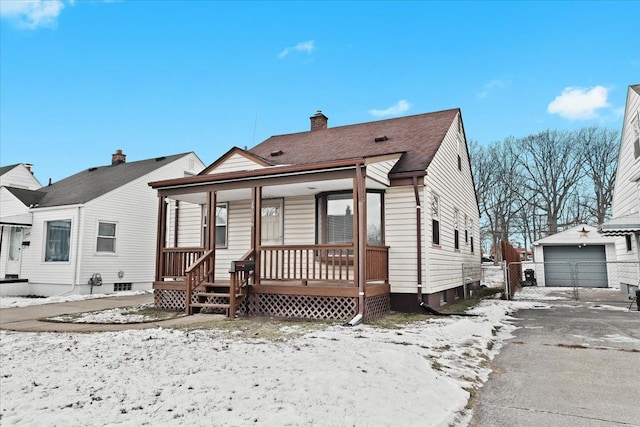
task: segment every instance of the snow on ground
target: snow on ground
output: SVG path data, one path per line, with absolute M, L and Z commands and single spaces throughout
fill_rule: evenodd
M 77 295 L 55 296 L 43 298 L 37 297 L 33 298 L 29 297 L 13 296 L 0 296 L 0 309 L 16 307 L 26 307 L 26 306 L 65 302 L 87 300 L 87 299 L 102 298 L 143 294 L 153 292 L 151 291 L 125 291 L 112 294 L 95 294 Z
M 490 372 L 488 364 L 514 329 L 511 314 L 519 308 L 546 308 L 547 304 L 522 301 L 485 300 L 471 311 L 478 317 L 437 317 L 404 324 L 397 329 L 362 325 L 351 327 L 303 322 L 280 323 L 275 335 L 251 333 L 231 327 L 220 329 L 176 330 L 163 328 L 96 333 L 21 333 L 0 331 L 0 423 L 4 426 L 117 426 L 164 425 L 361 426 L 421 425 L 430 426 L 466 425 L 471 415 L 466 406 L 471 393 L 486 381 Z

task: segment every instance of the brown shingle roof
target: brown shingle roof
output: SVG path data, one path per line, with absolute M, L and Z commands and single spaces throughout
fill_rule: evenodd
M 273 136 L 248 151 L 277 165 L 290 164 L 303 164 L 360 157 L 367 157 L 400 152 L 405 153 L 392 171 L 392 173 L 424 171 L 430 163 L 460 110 L 453 109 L 443 111 L 324 129 L 284 135 Z M 388 138 L 380 142 L 375 142 L 376 138 L 385 136 Z M 275 157 L 270 154 L 283 152 Z

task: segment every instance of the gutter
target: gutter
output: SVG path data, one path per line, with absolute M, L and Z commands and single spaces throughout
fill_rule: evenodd
M 422 283 L 422 247 L 421 224 L 421 206 L 418 188 L 418 183 L 417 176 L 414 175 L 412 181 L 413 179 L 413 183 L 416 205 L 416 234 L 417 274 L 417 297 L 419 304 L 423 304 Z

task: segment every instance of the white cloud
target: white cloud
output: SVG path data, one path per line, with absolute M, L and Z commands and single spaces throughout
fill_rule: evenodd
M 568 87 L 548 105 L 547 110 L 549 114 L 557 114 L 569 120 L 584 120 L 596 118 L 598 115 L 596 110 L 610 106 L 607 101 L 608 93 L 608 89 L 601 86 L 596 86 L 590 89 L 573 87 Z
M 315 42 L 312 40 L 309 41 L 301 42 L 294 46 L 285 48 L 278 56 L 282 59 L 290 53 L 295 52 L 302 52 L 311 53 L 315 48 Z
M 495 79 L 484 85 L 481 91 L 477 95 L 478 98 L 484 98 L 488 96 L 490 92 L 504 88 L 508 84 L 504 81 L 499 79 Z
M 408 101 L 404 100 L 400 100 L 394 105 L 384 110 L 379 110 L 375 109 L 369 110 L 369 113 L 374 116 L 378 117 L 393 116 L 402 114 L 410 109 L 411 105 Z
M 55 28 L 57 24 L 57 19 L 66 3 L 61 0 L 0 0 L 0 16 L 13 22 L 18 28 L 29 29 L 36 29 L 42 27 Z M 72 0 L 65 2 L 72 5 Z

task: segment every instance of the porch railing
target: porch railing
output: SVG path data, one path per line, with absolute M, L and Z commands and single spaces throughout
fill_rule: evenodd
M 214 271 L 215 267 L 214 262 L 214 251 L 212 250 L 207 251 L 190 266 L 186 270 L 186 284 L 185 307 L 187 313 L 190 313 L 190 309 L 191 297 L 194 290 L 206 283 L 212 283 L 214 280 Z
M 163 248 L 161 256 L 162 267 L 160 272 L 160 276 L 159 280 L 172 279 L 184 280 L 186 276 L 186 270 L 196 262 L 206 252 L 204 248 L 198 247 L 185 247 L 183 248 Z
M 301 245 L 261 246 L 260 251 L 260 280 L 299 281 L 305 284 L 310 281 L 337 283 L 354 283 L 354 246 L 350 244 L 321 244 L 317 245 Z M 367 256 L 366 281 L 388 281 L 388 248 L 384 246 L 367 246 Z
M 303 245 L 261 246 L 260 251 L 260 269 L 259 276 L 261 280 L 307 282 L 312 281 L 332 283 L 351 283 L 355 285 L 353 244 L 321 244 L 319 245 Z M 189 248 L 165 248 L 162 252 L 162 264 L 160 280 L 187 280 L 187 270 L 191 271 L 195 274 L 202 274 L 200 267 L 195 267 L 203 262 L 202 257 L 210 252 L 202 248 L 193 247 Z M 367 282 L 383 282 L 388 283 L 388 246 L 366 246 L 366 264 L 365 277 Z M 208 273 L 213 277 L 214 265 L 207 265 L 202 267 L 207 269 Z M 253 251 L 250 255 L 245 254 L 244 259 L 253 258 Z
M 389 283 L 389 261 L 388 246 L 366 246 L 366 281 L 370 282 L 378 281 L 386 283 Z

